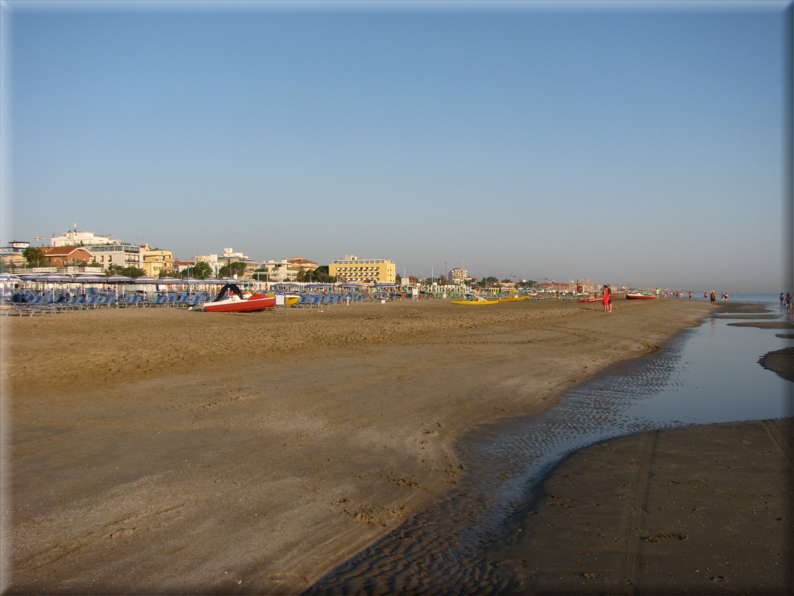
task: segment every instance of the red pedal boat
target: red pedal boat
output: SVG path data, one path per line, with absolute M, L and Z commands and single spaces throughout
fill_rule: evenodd
M 222 288 L 217 297 L 212 301 L 203 305 L 204 312 L 254 312 L 264 310 L 275 306 L 275 296 L 256 293 L 247 298 L 245 298 L 237 285 L 233 284 L 226 284 Z
M 647 293 L 634 292 L 630 292 L 626 294 L 626 299 L 653 299 L 656 297 Z

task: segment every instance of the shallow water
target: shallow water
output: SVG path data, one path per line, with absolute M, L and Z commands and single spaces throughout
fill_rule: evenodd
M 511 521 L 533 497 L 549 470 L 572 452 L 604 440 L 650 430 L 721 422 L 788 417 L 792 416 L 792 384 L 760 366 L 757 361 L 768 352 L 793 345 L 791 340 L 775 337 L 780 330 L 728 326 L 739 320 L 710 317 L 700 327 L 686 330 L 655 354 L 617 365 L 566 393 L 556 408 L 533 417 L 502 421 L 481 427 L 457 446 L 468 473 L 456 490 L 326 576 L 309 590 L 308 594 L 343 593 L 390 594 L 402 592 L 436 594 L 497 594 L 510 582 L 487 557 L 488 546 L 499 542 Z M 764 300 L 770 313 L 785 321 L 785 313 L 771 301 Z

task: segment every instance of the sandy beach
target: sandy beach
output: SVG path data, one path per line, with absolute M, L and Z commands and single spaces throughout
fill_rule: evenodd
M 544 482 L 542 494 L 518 523 L 505 545 L 490 554 L 513 580 L 511 593 L 520 594 L 792 594 L 792 419 L 785 419 L 719 424 L 653 432 L 611 440 L 577 452 L 556 468 Z
M 600 305 L 554 302 L 517 302 L 477 308 L 438 302 L 370 304 L 290 311 L 285 319 L 270 314 L 218 315 L 171 309 L 108 310 L 3 320 L 4 436 L 4 589 L 11 593 L 296 593 L 310 586 L 319 577 L 453 487 L 464 470 L 454 451 L 456 440 L 478 425 L 502 417 L 539 412 L 552 406 L 563 391 L 614 362 L 657 350 L 660 343 L 712 312 L 708 303 L 684 300 L 616 301 L 614 314 L 602 313 Z

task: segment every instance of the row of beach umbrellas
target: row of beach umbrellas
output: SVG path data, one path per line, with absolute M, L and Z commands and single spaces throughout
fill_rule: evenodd
M 24 282 L 47 283 L 79 283 L 90 284 L 94 283 L 111 284 L 146 284 L 163 285 L 188 284 L 192 285 L 236 283 L 234 279 L 209 279 L 201 280 L 193 278 L 187 279 L 180 279 L 172 277 L 156 278 L 145 276 L 135 278 L 119 275 L 102 276 L 89 274 L 82 274 L 72 275 L 53 273 L 49 273 L 34 275 L 14 275 L 3 273 L 0 277 L 0 282 L 11 283 Z

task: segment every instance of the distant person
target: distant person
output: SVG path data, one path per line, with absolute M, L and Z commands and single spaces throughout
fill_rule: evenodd
M 604 288 L 602 301 L 605 313 L 610 312 L 609 308 L 610 302 L 610 294 L 611 294 L 609 285 L 605 285 Z
M 704 292 L 704 300 L 708 300 L 708 293 L 706 292 Z
M 780 301 L 780 305 L 781 307 L 784 306 L 785 300 L 784 294 L 781 291 L 779 299 Z
M 785 300 L 786 307 L 789 312 L 791 312 L 793 304 L 792 303 L 792 296 L 790 292 L 787 292 Z
M 712 306 L 714 306 L 716 302 L 716 293 L 713 289 L 710 295 L 710 301 Z
M 693 296 L 693 293 L 690 291 L 688 294 L 688 299 L 691 300 L 692 300 Z

